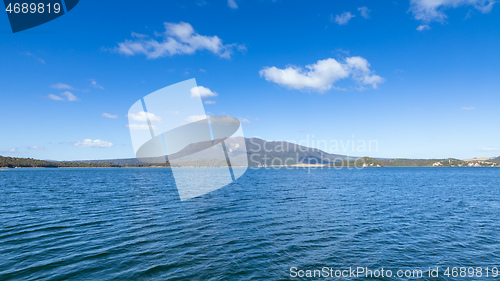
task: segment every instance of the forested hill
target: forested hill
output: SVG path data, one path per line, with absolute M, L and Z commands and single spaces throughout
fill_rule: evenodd
M 450 159 L 376 159 L 368 157 L 364 157 L 359 159 L 351 160 L 346 160 L 330 165 L 337 167 L 500 167 L 500 163 L 494 160 L 463 160 L 448 158 Z
M 67 162 L 53 162 L 28 158 L 24 158 L 6 157 L 0 156 L 0 168 L 17 168 L 15 167 L 24 168 L 49 168 L 78 167 L 121 167 L 120 165 L 109 163 L 89 163 Z

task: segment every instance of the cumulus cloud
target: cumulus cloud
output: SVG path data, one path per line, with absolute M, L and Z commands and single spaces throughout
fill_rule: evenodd
M 428 23 L 433 21 L 442 22 L 448 17 L 443 11 L 449 8 L 456 8 L 462 6 L 472 6 L 476 9 L 483 13 L 487 13 L 492 10 L 493 6 L 496 2 L 495 0 L 410 0 L 410 11 L 414 14 L 415 19 L 423 21 Z
M 6 152 L 11 153 L 16 153 L 19 151 L 15 148 L 11 148 Z
M 351 19 L 355 17 L 354 15 L 349 12 L 343 12 L 342 14 L 338 15 L 336 15 L 334 22 L 338 24 L 339 25 L 346 25 Z
M 370 85 L 374 88 L 377 88 L 377 85 L 386 81 L 381 77 L 377 75 L 373 74 L 373 72 L 369 69 L 370 65 L 367 60 L 361 57 L 357 56 L 353 57 L 346 58 L 345 64 L 350 72 L 352 78 L 364 85 Z
M 156 34 L 162 39 L 156 40 L 148 37 L 138 36 L 134 33 L 133 39 L 118 43 L 118 45 L 114 50 L 122 55 L 131 56 L 140 54 L 144 55 L 149 59 L 155 59 L 169 56 L 185 54 L 193 54 L 197 51 L 207 50 L 223 58 L 230 58 L 234 49 L 245 50 L 244 46 L 237 44 L 223 44 L 221 39 L 217 36 L 206 36 L 198 34 L 190 24 L 185 22 L 175 23 L 168 23 L 164 23 L 165 31 L 160 34 Z
M 125 126 L 132 130 L 148 130 L 149 132 L 150 128 L 149 125 L 145 124 L 129 124 Z M 151 125 L 151 129 L 154 130 L 158 130 L 157 126 Z
M 204 103 L 209 105 L 216 104 L 216 101 L 210 100 L 206 100 Z
M 212 91 L 209 89 L 205 87 L 201 86 L 196 86 L 198 87 L 194 87 L 190 90 L 191 94 L 191 97 L 200 97 L 202 98 L 213 97 L 217 96 L 217 93 Z
M 90 139 L 85 139 L 82 141 L 76 142 L 74 145 L 78 147 L 84 147 L 101 148 L 105 148 L 114 146 L 114 144 L 112 142 L 104 141 L 97 139 L 94 140 Z
M 62 83 L 57 83 L 50 86 L 50 87 L 55 89 L 62 90 L 71 90 L 74 88 L 69 85 Z
M 102 116 L 108 118 L 113 119 L 117 119 L 120 117 L 117 115 L 110 114 L 108 113 L 103 113 Z
M 430 26 L 428 25 L 421 25 L 417 27 L 416 30 L 418 31 L 429 30 L 430 28 Z
M 237 9 L 238 7 L 237 2 L 236 4 L 235 0 L 228 0 L 228 6 L 232 9 Z
M 156 116 L 155 114 L 147 112 L 141 111 L 138 113 L 129 114 L 127 115 L 131 120 L 143 122 L 147 122 L 149 118 L 150 123 L 151 122 L 161 123 L 162 122 L 162 118 L 160 116 Z
M 347 57 L 343 63 L 331 58 L 320 60 L 314 64 L 307 65 L 303 68 L 295 66 L 289 66 L 283 69 L 275 67 L 266 67 L 259 72 L 260 76 L 265 78 L 268 81 L 273 82 L 281 86 L 293 89 L 304 90 L 314 90 L 322 92 L 330 89 L 334 87 L 334 83 L 342 79 L 350 78 L 358 82 L 363 85 L 370 85 L 374 88 L 377 88 L 377 85 L 384 82 L 384 78 L 374 74 L 370 69 L 370 65 L 367 60 L 361 57 Z
M 369 19 L 367 18 L 371 17 L 369 16 L 370 10 L 365 6 L 361 7 L 359 7 L 358 10 L 363 18 Z

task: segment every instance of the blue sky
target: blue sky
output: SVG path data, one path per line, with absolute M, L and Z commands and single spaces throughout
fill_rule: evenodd
M 498 107 L 500 103 L 500 6 L 485 0 L 323 1 L 246 0 L 202 1 L 175 1 L 123 2 L 116 6 L 109 1 L 82 1 L 71 11 L 58 19 L 26 31 L 12 34 L 6 12 L 0 16 L 0 96 L 0 116 L 2 132 L 0 155 L 59 160 L 123 158 L 134 157 L 129 131 L 127 113 L 130 106 L 143 96 L 166 86 L 192 78 L 217 96 L 206 97 L 205 111 L 215 115 L 230 115 L 241 119 L 246 137 L 256 136 L 269 140 L 293 140 L 315 146 L 317 141 L 343 143 L 376 140 L 379 148 L 370 151 L 334 150 L 331 145 L 318 147 L 333 153 L 380 157 L 441 158 L 468 158 L 500 155 L 500 137 Z

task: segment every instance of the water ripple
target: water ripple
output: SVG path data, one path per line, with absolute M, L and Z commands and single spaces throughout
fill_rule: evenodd
M 179 201 L 170 169 L 22 169 L 0 174 L 0 280 L 145 280 L 158 279 L 181 280 L 224 280 L 257 279 L 288 280 L 290 267 L 308 269 L 357 267 L 427 270 L 437 266 L 500 266 L 500 224 L 498 218 L 500 207 L 500 169 L 451 169 L 387 168 L 356 170 L 268 170 L 264 169 L 252 170 L 233 184 L 204 196 L 183 202 Z

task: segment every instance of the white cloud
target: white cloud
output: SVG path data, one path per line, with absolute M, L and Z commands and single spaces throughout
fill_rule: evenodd
M 420 20 L 424 22 L 430 22 L 434 21 L 443 22 L 448 16 L 442 11 L 448 8 L 456 8 L 462 6 L 472 6 L 478 10 L 483 13 L 488 13 L 492 10 L 493 6 L 496 2 L 495 0 L 410 0 L 410 11 L 414 14 L 415 19 Z
M 214 92 L 207 88 L 202 86 L 196 86 L 198 87 L 194 87 L 190 90 L 191 94 L 191 97 L 202 97 L 200 98 L 214 97 L 218 95 L 216 92 Z
M 244 46 L 236 44 L 223 44 L 221 39 L 217 36 L 206 36 L 198 34 L 189 23 L 181 22 L 179 23 L 164 23 L 165 29 L 164 33 L 158 35 L 163 38 L 159 41 L 147 37 L 137 36 L 133 39 L 118 43 L 118 47 L 115 48 L 115 51 L 121 54 L 129 56 L 141 54 L 146 56 L 149 59 L 155 59 L 163 57 L 184 54 L 194 54 L 196 51 L 207 50 L 223 58 L 230 58 L 234 49 L 245 50 Z
M 486 152 L 491 152 L 500 151 L 500 148 L 484 148 L 480 150 Z
M 67 100 L 71 102 L 74 101 L 78 101 L 78 98 L 70 92 L 68 91 L 64 91 L 66 92 L 61 93 L 61 95 L 65 96 Z
M 149 118 L 150 122 L 162 123 L 162 119 L 160 116 L 156 116 L 155 114 L 147 112 L 141 111 L 139 113 L 133 114 L 135 113 L 126 115 L 132 120 L 136 121 L 147 122 Z
M 97 83 L 94 79 L 90 79 L 90 81 L 93 87 L 99 89 L 103 90 L 105 88 L 103 87 Z
M 46 149 L 44 147 L 36 146 L 31 146 L 27 147 L 28 149 L 33 150 L 41 150 Z
M 53 94 L 49 94 L 47 97 L 50 99 L 58 101 L 64 101 L 64 100 L 63 98 Z
M 74 101 L 78 101 L 78 98 L 70 92 L 68 91 L 66 91 L 60 94 L 65 97 L 67 101 L 71 101 L 70 102 Z M 49 94 L 47 97 L 47 98 L 58 101 L 65 101 L 65 99 L 63 97 L 52 94 Z
M 188 116 L 186 119 L 186 121 L 190 122 L 194 122 L 206 119 L 208 117 L 205 115 L 191 115 L 193 116 Z
M 117 119 L 120 117 L 117 115 L 110 114 L 108 113 L 103 113 L 102 116 L 108 118 L 113 119 Z
M 468 106 L 465 106 L 460 109 L 464 110 L 469 111 L 475 110 L 475 107 L 471 106 L 467 107 Z
M 216 104 L 216 101 L 210 100 L 206 100 L 204 103 L 209 105 Z
M 80 141 L 74 144 L 75 146 L 79 147 L 83 147 L 102 148 L 111 147 L 115 145 L 112 142 L 104 141 L 98 139 L 94 140 L 90 139 L 85 139 L 82 141 Z
M 36 60 L 43 64 L 45 64 L 45 60 L 36 56 L 29 52 L 26 52 L 25 55 L 31 57 Z
M 17 153 L 18 152 L 16 148 L 11 148 L 6 152 L 11 153 Z
M 418 31 L 429 30 L 430 28 L 430 26 L 428 25 L 421 25 L 417 27 L 416 30 Z
M 49 87 L 60 90 L 71 90 L 74 88 L 69 85 L 62 83 L 56 83 L 58 84 L 54 84 Z
M 246 118 L 239 118 L 240 121 L 244 123 L 251 123 L 250 120 L 249 120 Z
M 361 7 L 359 7 L 358 10 L 363 18 L 369 19 L 367 18 L 371 17 L 369 16 L 370 10 L 371 9 L 369 9 L 365 6 Z
M 237 2 L 236 4 L 235 0 L 228 0 L 228 6 L 232 9 L 237 9 L 238 7 Z
M 349 77 L 357 81 L 363 85 L 370 85 L 374 88 L 377 88 L 377 85 L 384 82 L 384 78 L 376 75 L 369 69 L 370 65 L 367 60 L 361 57 L 347 57 L 344 62 L 340 62 L 332 58 L 317 61 L 317 63 L 305 66 L 306 69 L 294 66 L 289 66 L 283 69 L 275 67 L 266 67 L 259 72 L 260 76 L 265 78 L 268 81 L 273 82 L 287 88 L 302 90 L 308 89 L 322 92 L 330 89 L 334 87 L 334 83 L 338 81 Z
M 334 22 L 340 25 L 346 25 L 351 19 L 355 17 L 354 15 L 349 12 L 343 12 L 342 14 L 338 15 L 337 14 L 334 21 L 336 21 Z
M 132 130 L 148 130 L 149 132 L 150 128 L 149 125 L 145 124 L 129 124 L 125 126 Z M 158 130 L 157 126 L 151 125 L 151 129 L 156 130 Z
M 137 38 L 144 38 L 148 37 L 147 35 L 134 32 L 131 32 L 131 36 Z

